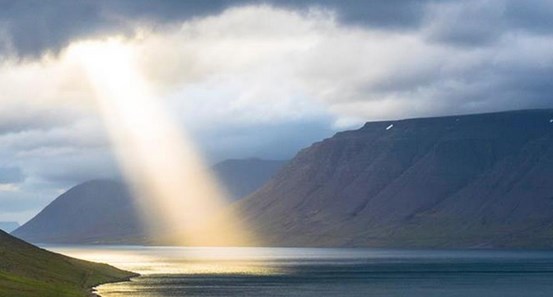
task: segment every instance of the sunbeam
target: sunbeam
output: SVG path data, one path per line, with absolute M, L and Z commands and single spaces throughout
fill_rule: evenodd
M 153 238 L 159 242 L 183 245 L 206 246 L 232 246 L 253 245 L 253 238 L 228 207 L 226 201 L 199 154 L 185 133 L 181 131 L 164 108 L 160 100 L 154 96 L 146 80 L 142 77 L 135 64 L 135 57 L 132 47 L 117 39 L 104 41 L 85 41 L 73 44 L 67 54 L 81 64 L 95 92 L 100 112 L 107 127 L 118 158 L 128 180 L 137 194 L 146 224 Z

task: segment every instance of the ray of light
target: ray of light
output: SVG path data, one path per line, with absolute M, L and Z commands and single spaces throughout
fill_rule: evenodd
M 146 81 L 136 67 L 134 52 L 132 47 L 117 39 L 103 41 L 84 41 L 71 45 L 67 54 L 81 63 L 95 91 L 99 108 L 126 176 L 139 198 L 139 203 L 151 234 L 161 242 L 186 245 L 227 246 L 252 245 L 253 239 L 229 208 L 222 194 L 190 140 L 178 127 L 163 107 L 159 99 L 154 96 Z

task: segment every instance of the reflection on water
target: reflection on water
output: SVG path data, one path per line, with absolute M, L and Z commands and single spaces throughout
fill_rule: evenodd
M 71 247 L 47 246 L 51 250 L 84 259 L 107 263 L 143 274 L 130 282 L 100 286 L 97 291 L 104 297 L 123 297 L 138 296 L 149 297 L 172 296 L 363 296 L 463 297 L 481 296 L 494 297 L 538 297 L 553 296 L 553 252 L 537 251 L 460 251 L 397 250 L 337 249 L 263 248 L 204 248 L 103 246 L 85 247 Z
M 176 247 L 153 247 L 131 246 L 93 246 L 89 247 L 45 246 L 49 249 L 77 258 L 103 263 L 108 263 L 119 268 L 147 275 L 158 274 L 241 274 L 255 275 L 274 274 L 280 273 L 275 265 L 264 265 L 265 261 L 271 259 L 271 249 L 243 248 L 227 248 L 207 247 L 203 248 L 193 247 L 188 248 Z

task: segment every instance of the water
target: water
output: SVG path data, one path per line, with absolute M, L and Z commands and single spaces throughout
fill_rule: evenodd
M 102 297 L 219 296 L 378 296 L 444 297 L 524 297 L 553 296 L 553 252 L 545 251 L 474 251 L 351 249 L 258 248 L 198 248 L 105 246 L 83 247 L 61 247 L 47 246 L 51 250 L 80 258 L 107 263 L 143 274 L 130 282 L 104 285 L 96 289 Z

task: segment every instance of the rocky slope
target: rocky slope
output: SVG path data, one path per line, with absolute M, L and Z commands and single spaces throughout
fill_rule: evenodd
M 311 246 L 442 247 L 553 247 L 553 110 L 531 110 L 488 114 L 375 122 L 368 123 L 358 130 L 342 132 L 303 150 L 260 190 L 238 204 L 239 208 L 246 214 L 247 220 L 265 240 L 268 245 Z

